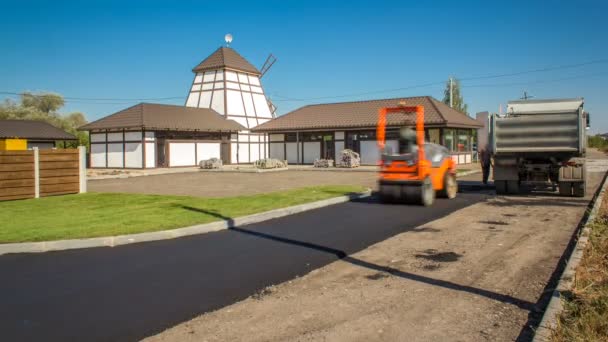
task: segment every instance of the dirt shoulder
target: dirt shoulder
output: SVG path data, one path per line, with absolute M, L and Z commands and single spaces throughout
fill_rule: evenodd
M 486 200 L 406 233 L 401 234 L 292 281 L 268 288 L 257 295 L 223 309 L 200 316 L 153 337 L 148 341 L 226 341 L 237 340 L 260 341 L 292 340 L 299 341 L 401 341 L 509 341 L 525 336 L 529 315 L 538 316 L 541 309 L 536 305 L 603 175 L 600 171 L 607 168 L 602 160 L 589 172 L 588 195 L 586 199 L 562 198 L 552 195 L 496 196 L 489 190 Z

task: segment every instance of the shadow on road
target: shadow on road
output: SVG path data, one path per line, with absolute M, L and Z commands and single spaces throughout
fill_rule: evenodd
M 232 231 L 274 241 L 278 242 L 311 249 L 318 251 L 335 255 L 338 259 L 352 264 L 358 266 L 410 280 L 441 287 L 457 291 L 465 292 L 485 297 L 494 300 L 509 304 L 515 305 L 525 310 L 532 310 L 534 304 L 530 302 L 506 295 L 465 285 L 462 285 L 448 281 L 436 279 L 421 275 L 402 271 L 398 269 L 373 263 L 347 255 L 344 251 L 307 242 L 290 239 L 236 227 L 231 229 Z

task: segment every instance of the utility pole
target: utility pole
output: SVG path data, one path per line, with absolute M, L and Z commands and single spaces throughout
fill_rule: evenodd
M 450 107 L 453 108 L 453 79 L 451 76 L 449 79 L 449 90 L 450 94 L 449 103 Z
M 524 91 L 523 96 L 521 99 L 526 100 L 530 99 L 528 98 L 532 98 L 535 96 L 532 96 L 528 95 L 527 91 Z

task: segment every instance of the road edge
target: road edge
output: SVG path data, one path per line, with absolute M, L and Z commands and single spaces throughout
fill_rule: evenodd
M 168 230 L 106 237 L 101 237 L 82 239 L 75 239 L 35 242 L 0 244 L 0 255 L 20 253 L 39 253 L 51 251 L 56 251 L 97 247 L 111 247 L 144 242 L 164 240 L 219 231 L 239 226 L 261 222 L 294 214 L 321 208 L 371 196 L 371 188 L 364 192 L 350 195 L 346 195 L 327 199 L 268 211 L 236 218 Z
M 607 177 L 608 179 L 608 173 L 604 175 L 599 192 L 594 195 L 594 204 L 586 220 L 582 229 L 578 235 L 576 244 L 571 253 L 564 270 L 559 279 L 557 286 L 552 292 L 551 299 L 546 308 L 540 323 L 537 328 L 534 335 L 533 342 L 545 342 L 550 341 L 551 335 L 557 324 L 557 318 L 563 310 L 563 305 L 562 294 L 571 291 L 575 277 L 576 270 L 582 259 L 586 245 L 587 247 L 591 226 L 600 208 L 608 186 Z

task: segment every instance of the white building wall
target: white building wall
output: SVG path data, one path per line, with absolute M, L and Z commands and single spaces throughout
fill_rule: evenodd
M 142 168 L 143 158 L 143 143 L 125 143 L 125 168 Z M 140 140 L 141 138 L 141 132 L 140 134 Z
M 250 146 L 250 161 L 253 162 L 254 162 L 260 159 L 260 144 L 258 143 L 251 143 Z
M 342 141 L 336 141 L 335 144 L 335 156 L 334 160 L 338 160 L 340 158 L 341 154 L 341 153 L 344 149 L 344 142 Z
M 300 143 L 293 142 L 289 142 L 285 144 L 286 152 L 286 159 L 288 160 L 288 164 L 289 163 L 295 164 L 300 162 L 299 161 L 297 157 L 298 155 L 298 150 L 300 146 Z
M 319 142 L 305 142 L 304 145 L 304 156 L 303 163 L 307 164 L 311 164 L 314 163 L 315 159 L 319 159 L 320 158 L 321 148 L 321 143 Z
M 120 143 L 108 143 L 107 148 L 107 168 L 124 168 L 123 159 L 123 142 Z M 122 132 L 121 135 L 122 138 Z M 110 134 L 107 135 L 110 136 Z
M 91 144 L 90 149 L 90 154 L 91 162 L 90 160 L 91 167 L 95 168 L 97 167 L 101 168 L 105 168 L 106 166 L 106 145 L 104 144 Z M 105 138 L 105 133 L 104 135 L 104 140 Z
M 195 143 L 185 142 L 169 142 L 169 167 L 184 166 L 191 166 L 195 165 Z
M 238 144 L 239 152 L 239 162 L 242 163 L 249 163 L 251 162 L 249 158 L 249 144 L 247 143 L 240 143 Z
M 197 150 L 196 148 L 197 156 L 196 160 L 197 164 L 203 160 L 207 160 L 213 158 L 221 159 L 221 143 L 197 143 Z
M 285 148 L 283 143 L 270 143 L 269 146 L 269 157 L 272 158 L 281 160 L 285 160 Z
M 146 142 L 145 157 L 145 163 L 146 168 L 155 168 L 157 163 L 156 162 L 156 144 L 154 143 Z

